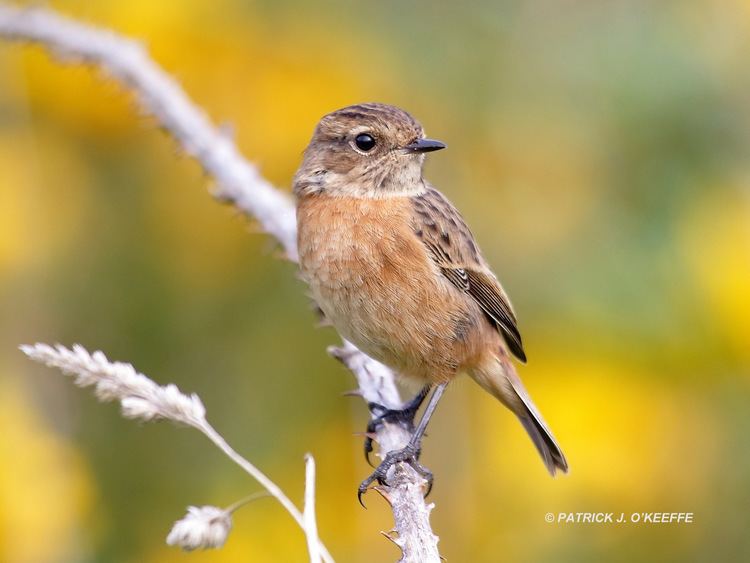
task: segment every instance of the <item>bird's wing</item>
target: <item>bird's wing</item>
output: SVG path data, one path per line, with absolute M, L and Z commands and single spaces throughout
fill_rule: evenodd
M 455 207 L 438 191 L 429 187 L 423 195 L 412 197 L 412 230 L 427 248 L 429 254 L 444 275 L 452 284 L 472 297 L 501 332 L 509 348 L 518 359 L 525 362 L 526 358 L 514 311 L 506 294 L 484 260 L 467 225 Z

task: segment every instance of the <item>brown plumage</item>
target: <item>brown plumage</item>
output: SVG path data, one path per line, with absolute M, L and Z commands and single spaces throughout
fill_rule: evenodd
M 451 203 L 421 177 L 424 153 L 445 146 L 426 139 L 419 123 L 401 109 L 381 104 L 364 104 L 345 108 L 324 117 L 318 125 L 295 178 L 301 272 L 321 310 L 343 336 L 402 376 L 433 384 L 445 383 L 464 371 L 518 416 L 553 475 L 557 468 L 567 472 L 567 462 L 518 377 L 509 355 L 526 360 L 516 318 L 510 301 L 487 264 L 465 222 Z

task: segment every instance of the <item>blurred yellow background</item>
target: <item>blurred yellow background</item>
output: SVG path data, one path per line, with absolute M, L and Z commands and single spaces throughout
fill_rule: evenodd
M 515 304 L 529 357 L 522 376 L 569 458 L 571 475 L 551 480 L 516 419 L 465 378 L 450 388 L 430 428 L 423 459 L 436 475 L 433 521 L 443 555 L 453 562 L 737 561 L 750 559 L 747 512 L 750 507 L 750 73 L 750 4 L 740 0 L 504 2 L 451 3 L 415 2 L 164 1 L 92 2 L 70 0 L 49 3 L 69 15 L 139 38 L 216 122 L 232 125 L 240 148 L 272 182 L 287 189 L 318 117 L 350 102 L 381 101 L 405 107 L 450 149 L 428 158 L 427 175 L 461 209 Z M 324 352 L 338 337 L 329 329 L 318 329 L 292 264 L 276 259 L 274 245 L 226 208 L 212 202 L 202 171 L 136 109 L 132 96 L 91 68 L 60 65 L 39 48 L 0 43 L 0 560 L 12 563 L 302 561 L 305 557 L 304 537 L 274 500 L 262 499 L 238 512 L 228 544 L 222 551 L 186 554 L 163 544 L 170 526 L 189 504 L 227 504 L 259 488 L 195 432 L 166 424 L 136 425 L 54 372 L 26 361 L 16 345 L 39 341 L 83 344 L 202 397 L 214 426 L 297 500 L 302 496 L 304 451 L 318 459 L 320 533 L 337 560 L 366 562 L 394 560 L 397 552 L 377 531 L 391 528 L 390 513 L 373 493 L 366 512 L 357 504 L 355 487 L 369 472 L 360 448 L 367 412 L 362 402 L 340 395 L 353 386 L 353 378 Z M 694 512 L 693 524 L 547 524 L 544 514 L 563 512 Z

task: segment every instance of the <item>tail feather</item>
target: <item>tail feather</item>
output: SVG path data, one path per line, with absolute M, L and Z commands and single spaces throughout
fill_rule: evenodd
M 483 387 L 507 406 L 514 412 L 529 435 L 550 474 L 554 477 L 558 469 L 566 474 L 568 470 L 568 463 L 558 444 L 516 373 L 513 365 L 507 358 L 500 358 L 490 370 L 483 370 L 473 373 L 472 377 Z
M 533 416 L 518 416 L 521 423 L 529 435 L 541 457 L 549 473 L 554 477 L 557 470 L 567 473 L 568 469 L 568 465 L 565 457 L 549 430 Z

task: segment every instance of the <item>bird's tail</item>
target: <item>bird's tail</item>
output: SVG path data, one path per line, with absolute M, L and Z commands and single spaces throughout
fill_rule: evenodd
M 470 374 L 474 380 L 511 410 L 517 416 L 533 442 L 550 474 L 554 476 L 559 469 L 565 474 L 568 470 L 568 465 L 565 457 L 548 427 L 519 378 L 511 361 L 507 357 L 495 358 L 487 365 L 480 369 L 475 370 Z

